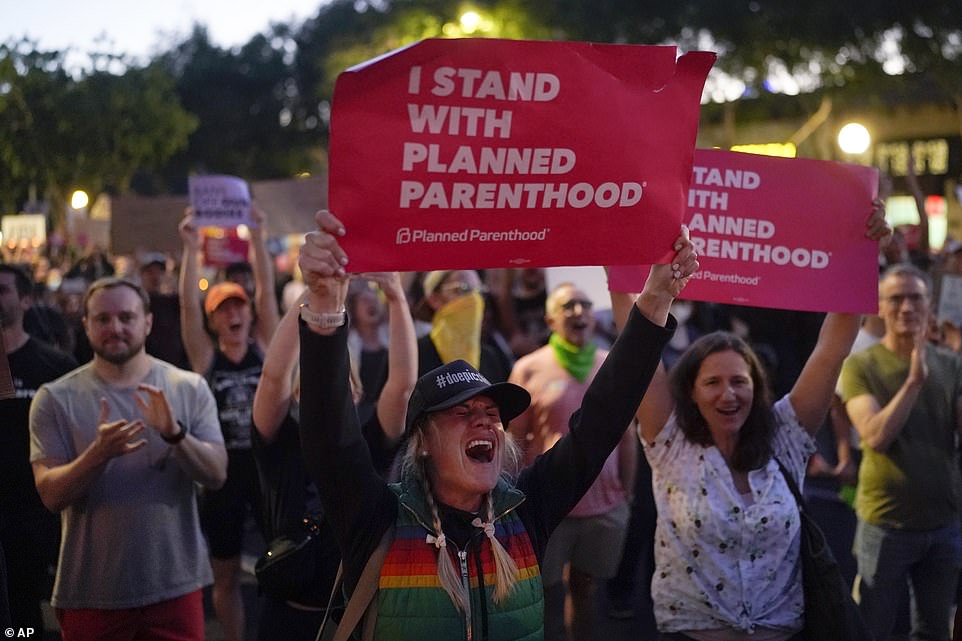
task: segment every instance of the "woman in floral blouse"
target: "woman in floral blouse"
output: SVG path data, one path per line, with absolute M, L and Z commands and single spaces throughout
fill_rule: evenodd
M 779 466 L 779 462 L 801 487 L 808 458 L 815 450 L 813 437 L 828 412 L 841 366 L 859 329 L 858 315 L 827 314 L 817 344 L 790 393 L 773 404 L 760 360 L 746 343 L 732 334 L 717 331 L 694 342 L 665 378 L 663 371 L 651 384 L 639 412 L 641 435 L 653 474 L 653 487 L 658 513 L 655 540 L 655 571 L 651 586 L 656 620 L 664 639 L 781 641 L 802 639 L 804 607 L 801 579 L 798 508 Z M 890 233 L 877 206 L 867 223 L 866 237 L 877 240 Z

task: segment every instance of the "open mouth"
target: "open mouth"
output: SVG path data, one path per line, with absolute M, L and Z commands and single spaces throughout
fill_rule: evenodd
M 483 463 L 490 463 L 493 459 L 494 449 L 493 442 L 489 440 L 484 440 L 478 439 L 470 442 L 465 449 L 465 453 L 467 457 L 476 462 Z
M 740 409 L 740 406 L 736 406 L 732 408 L 726 408 L 722 409 L 722 408 L 716 409 L 719 413 L 725 416 L 736 416 Z
M 229 326 L 230 331 L 234 332 L 239 331 L 242 327 L 242 323 L 238 322 L 234 323 L 231 323 Z

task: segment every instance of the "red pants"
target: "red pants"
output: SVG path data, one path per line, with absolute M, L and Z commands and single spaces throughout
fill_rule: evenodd
M 122 609 L 55 609 L 61 628 L 63 641 L 204 641 L 205 634 L 202 591 L 198 590 L 177 598 L 141 607 Z

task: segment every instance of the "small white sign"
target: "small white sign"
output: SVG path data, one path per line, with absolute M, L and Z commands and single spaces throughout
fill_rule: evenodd
M 43 244 L 46 240 L 46 217 L 42 214 L 21 214 L 17 215 L 4 215 L 0 224 L 2 228 L 3 244 L 21 244 L 24 240 L 29 244 L 36 245 Z
M 949 320 L 958 327 L 962 327 L 962 276 L 947 274 L 942 276 L 937 316 L 939 321 Z
M 243 179 L 233 176 L 215 175 L 211 176 L 189 176 L 189 193 L 195 221 L 197 226 L 231 228 L 241 225 L 254 226 L 251 217 L 251 199 L 248 184 Z

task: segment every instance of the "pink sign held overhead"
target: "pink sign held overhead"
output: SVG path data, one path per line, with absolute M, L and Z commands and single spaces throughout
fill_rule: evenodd
M 338 78 L 334 94 L 330 143 L 330 208 L 349 229 L 342 243 L 351 260 L 350 271 L 414 270 L 530 266 L 625 264 L 664 260 L 681 222 L 690 172 L 703 83 L 716 56 L 709 52 L 693 52 L 676 59 L 675 47 L 472 39 L 450 40 L 432 38 L 344 71 Z
M 817 160 L 778 158 L 717 150 L 697 149 L 685 216 L 701 267 L 685 289 L 684 299 L 791 310 L 877 313 L 878 243 L 865 237 L 865 224 L 872 211 L 872 201 L 877 196 L 878 170 L 869 167 Z M 649 267 L 612 267 L 609 271 L 609 287 L 615 291 L 641 291 Z

